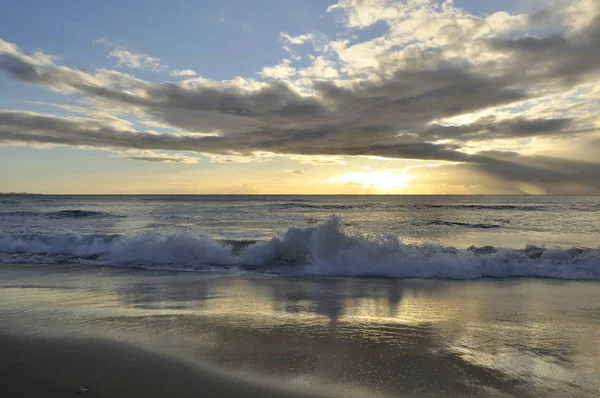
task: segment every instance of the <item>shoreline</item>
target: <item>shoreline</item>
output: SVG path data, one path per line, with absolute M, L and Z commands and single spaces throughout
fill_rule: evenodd
M 50 268 L 55 269 L 60 268 L 73 269 L 104 270 L 130 272 L 151 273 L 157 276 L 170 275 L 208 275 L 218 277 L 254 277 L 259 278 L 268 277 L 279 278 L 319 280 L 337 280 L 341 279 L 356 280 L 382 280 L 414 282 L 450 282 L 454 283 L 467 282 L 493 282 L 538 281 L 557 282 L 600 283 L 600 277 L 563 277 L 519 275 L 507 276 L 498 276 L 490 275 L 469 278 L 449 277 L 413 277 L 391 276 L 371 274 L 365 275 L 345 275 L 310 273 L 301 273 L 285 272 L 285 266 L 272 267 L 281 271 L 261 272 L 261 268 L 253 266 L 244 267 L 236 265 L 219 265 L 209 264 L 210 269 L 192 268 L 166 268 L 137 265 L 90 264 L 73 262 L 65 263 L 29 263 L 19 262 L 9 263 L 0 263 L 0 269 L 12 267 L 33 268 Z M 238 271 L 241 273 L 232 273 L 228 271 Z

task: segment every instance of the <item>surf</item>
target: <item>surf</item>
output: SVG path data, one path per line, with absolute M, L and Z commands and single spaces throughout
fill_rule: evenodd
M 219 241 L 201 233 L 182 232 L 168 233 L 149 231 L 129 235 L 107 234 L 80 235 L 76 234 L 45 235 L 41 234 L 0 235 L 0 261 L 6 263 L 31 262 L 51 264 L 69 262 L 100 265 L 145 267 L 154 269 L 200 270 L 215 267 L 234 267 L 265 272 L 305 275 L 439 279 L 463 279 L 533 277 L 564 279 L 600 279 L 600 249 L 578 248 L 564 249 L 529 246 L 519 250 L 490 246 L 461 249 L 433 244 L 406 244 L 398 236 L 389 234 L 366 234 L 347 228 L 341 217 L 332 216 L 325 222 L 304 228 L 292 227 L 265 241 Z

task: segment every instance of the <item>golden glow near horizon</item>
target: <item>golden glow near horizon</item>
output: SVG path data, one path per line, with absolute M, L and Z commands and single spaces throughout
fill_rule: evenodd
M 401 192 L 408 182 L 412 180 L 415 176 L 407 175 L 405 172 L 397 173 L 391 171 L 377 172 L 350 172 L 335 176 L 330 179 L 329 182 L 335 184 L 357 185 L 366 188 L 373 188 L 376 192 L 385 193 L 397 193 Z
M 5 175 L 0 175 L 0 185 L 3 191 L 57 194 L 376 194 L 465 194 L 514 193 L 501 184 L 484 176 L 456 170 L 457 163 L 443 162 L 432 163 L 405 159 L 399 160 L 369 157 L 338 157 L 331 159 L 305 156 L 300 158 L 283 156 L 274 158 L 265 158 L 258 162 L 230 162 L 217 164 L 205 159 L 199 159 L 197 163 L 171 163 L 139 162 L 113 158 L 110 168 L 102 167 L 102 159 L 92 151 L 85 151 L 91 154 L 80 167 L 67 169 L 48 178 L 48 174 L 38 173 L 45 166 L 45 158 L 33 157 L 28 159 L 29 169 L 18 179 Z M 523 193 L 532 193 L 531 188 L 519 186 Z M 52 167 L 47 170 L 52 174 Z

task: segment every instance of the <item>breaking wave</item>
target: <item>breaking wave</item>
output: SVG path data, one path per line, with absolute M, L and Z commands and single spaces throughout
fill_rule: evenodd
M 600 249 L 573 248 L 568 250 L 529 246 L 521 250 L 503 249 L 490 246 L 469 248 L 465 250 L 430 244 L 411 245 L 403 243 L 397 236 L 387 235 L 375 236 L 346 231 L 342 219 L 333 215 L 327 222 L 306 228 L 293 228 L 267 241 L 217 241 L 201 234 L 180 233 L 164 234 L 150 231 L 132 235 L 16 235 L 0 234 L 0 261 L 5 263 L 32 262 L 44 263 L 75 262 L 91 264 L 185 270 L 200 270 L 218 267 L 237 267 L 248 270 L 254 269 L 266 272 L 306 275 L 351 276 L 368 276 L 402 278 L 463 279 L 518 277 L 538 277 L 564 279 L 600 279 Z

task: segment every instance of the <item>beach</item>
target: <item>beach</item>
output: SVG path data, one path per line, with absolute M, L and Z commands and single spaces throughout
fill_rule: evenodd
M 75 265 L 11 265 L 0 266 L 0 318 L 1 376 L 4 396 L 64 396 L 88 387 L 82 394 L 89 397 L 176 396 L 553 396 L 587 397 L 599 394 L 600 368 L 600 317 L 595 303 L 600 297 L 597 282 L 519 279 L 460 281 L 407 280 L 374 278 L 334 278 L 262 275 L 257 273 L 178 272 Z

